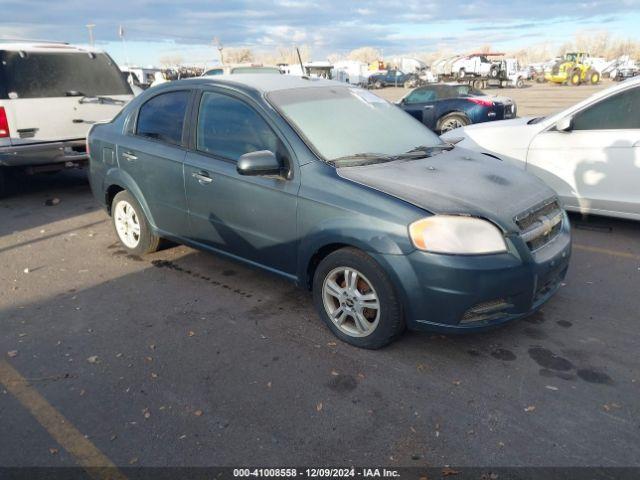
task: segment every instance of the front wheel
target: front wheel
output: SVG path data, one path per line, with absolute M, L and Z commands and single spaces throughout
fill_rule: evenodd
M 121 243 L 130 254 L 137 255 L 142 255 L 154 252 L 158 250 L 160 246 L 160 237 L 154 234 L 146 217 L 138 201 L 128 191 L 121 191 L 113 199 L 111 212 L 114 228 Z
M 600 74 L 596 71 L 590 71 L 587 77 L 592 85 L 595 85 L 599 83 L 600 81 Z
M 374 87 L 377 89 L 382 89 L 384 86 L 383 82 L 379 80 L 374 83 Z
M 315 307 L 323 320 L 334 334 L 343 341 L 360 348 L 377 349 L 389 344 L 401 334 L 405 326 L 402 311 L 402 307 L 394 288 L 386 273 L 373 258 L 361 251 L 353 248 L 344 248 L 329 254 L 318 266 L 313 277 L 313 294 Z

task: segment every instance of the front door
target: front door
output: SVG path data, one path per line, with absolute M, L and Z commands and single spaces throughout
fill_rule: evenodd
M 527 159 L 527 168 L 556 190 L 568 207 L 605 214 L 627 214 L 640 215 L 640 114 L 640 88 L 633 88 L 606 98 L 574 115 L 571 129 L 566 132 L 553 128 L 536 135 L 530 146 Z
M 415 89 L 403 100 L 402 107 L 405 111 L 421 122 L 429 128 L 434 129 L 436 121 L 435 107 L 436 105 L 437 94 L 435 90 L 429 87 Z
M 294 174 L 290 179 L 283 176 L 243 176 L 236 171 L 236 164 L 241 155 L 254 151 L 267 150 L 274 152 L 283 164 L 293 169 L 293 158 L 278 135 L 265 119 L 252 105 L 237 97 L 216 91 L 204 91 L 199 104 L 194 149 L 188 153 L 185 162 L 185 182 L 192 240 L 209 246 L 282 273 L 294 275 L 297 263 L 297 195 L 300 182 L 299 175 Z

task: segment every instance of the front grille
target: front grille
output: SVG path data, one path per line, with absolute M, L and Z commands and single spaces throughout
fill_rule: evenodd
M 563 212 L 557 199 L 553 199 L 515 217 L 514 220 L 520 230 L 520 235 L 532 252 L 543 247 L 555 239 L 560 233 L 562 228 Z

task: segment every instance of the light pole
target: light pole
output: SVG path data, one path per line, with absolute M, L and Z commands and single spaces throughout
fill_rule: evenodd
M 88 30 L 89 38 L 89 42 L 91 47 L 94 47 L 94 36 L 93 29 L 94 29 L 96 25 L 94 24 L 87 24 L 86 27 Z

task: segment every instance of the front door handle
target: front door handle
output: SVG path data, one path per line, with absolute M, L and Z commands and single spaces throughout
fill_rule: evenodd
M 123 152 L 122 155 L 123 158 L 129 161 L 134 161 L 138 159 L 139 158 L 135 155 L 129 152 Z
M 194 172 L 192 173 L 192 177 L 198 180 L 198 182 L 202 185 L 207 185 L 211 183 L 212 183 L 213 179 L 210 177 L 208 173 L 204 171 L 199 171 L 201 172 Z
M 434 106 L 432 105 L 427 105 L 422 108 L 425 110 L 429 110 L 434 108 Z

